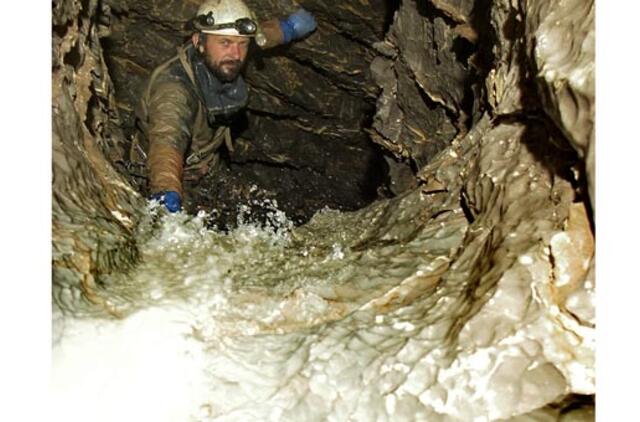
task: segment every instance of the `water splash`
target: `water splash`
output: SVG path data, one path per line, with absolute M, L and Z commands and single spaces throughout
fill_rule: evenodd
M 142 264 L 130 273 L 109 279 L 112 294 L 123 298 L 125 320 L 57 315 L 54 354 L 56 403 L 70 405 L 80 399 L 87 406 L 64 412 L 68 420 L 85 420 L 88 411 L 93 420 L 219 421 L 357 420 L 472 420 L 479 415 L 490 421 L 541 406 L 566 391 L 565 374 L 549 363 L 547 353 L 562 350 L 546 338 L 547 327 L 557 315 L 544 316 L 543 299 L 526 294 L 530 282 L 518 274 L 532 271 L 542 284 L 549 263 L 516 258 L 484 312 L 477 312 L 484 302 L 473 296 L 480 289 L 465 267 L 459 253 L 469 227 L 462 209 L 425 213 L 426 195 L 417 190 L 350 214 L 324 209 L 303 227 L 296 227 L 274 206 L 268 224 L 258 224 L 244 208 L 236 228 L 226 234 L 206 227 L 207 215 L 165 214 L 151 207 L 159 225 L 142 248 Z M 109 371 L 91 370 L 98 363 Z M 142 390 L 156 397 L 138 396 Z

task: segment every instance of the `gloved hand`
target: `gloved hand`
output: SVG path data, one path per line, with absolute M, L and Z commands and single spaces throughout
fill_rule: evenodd
M 312 14 L 303 8 L 301 8 L 286 18 L 280 20 L 280 27 L 283 33 L 284 43 L 287 43 L 293 40 L 301 39 L 315 30 L 317 26 L 316 20 Z
M 177 192 L 173 191 L 168 191 L 166 192 L 160 192 L 152 195 L 149 199 L 160 201 L 170 213 L 174 213 L 181 210 L 181 200 L 180 196 Z

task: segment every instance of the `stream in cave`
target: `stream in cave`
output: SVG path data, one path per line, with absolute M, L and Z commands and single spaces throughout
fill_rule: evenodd
M 425 391 L 423 399 L 431 402 L 427 379 L 407 379 L 411 368 L 423 361 L 421 372 L 442 357 L 441 346 L 427 339 L 444 335 L 451 323 L 446 310 L 455 304 L 454 289 L 446 289 L 406 308 L 400 305 L 434 286 L 461 240 L 467 225 L 461 213 L 446 225 L 440 222 L 414 227 L 425 199 L 417 192 L 400 199 L 406 212 L 384 241 L 372 239 L 376 221 L 386 217 L 384 202 L 350 215 L 327 209 L 317 214 L 309 225 L 297 229 L 277 208 L 271 206 L 270 223 L 262 227 L 250 222 L 251 215 L 240 214 L 237 228 L 228 234 L 205 228 L 206 216 L 166 215 L 152 204 L 149 210 L 163 227 L 143 247 L 143 264 L 130 274 L 114 276 L 113 291 L 126 305 L 127 319 L 117 319 L 55 315 L 53 352 L 56 401 L 63 409 L 77 408 L 79 419 L 89 409 L 93 420 L 127 420 L 186 421 L 191 415 L 198 420 L 273 420 L 377 419 L 413 420 L 423 406 L 416 398 L 403 400 L 402 389 Z M 378 362 L 365 378 L 361 370 L 372 361 Z M 385 389 L 389 396 L 383 403 L 373 400 Z M 422 346 L 409 338 L 418 334 L 426 339 Z M 103 369 L 100 375 L 89 369 L 98 362 Z M 68 406 L 81 395 L 83 406 Z M 142 389 L 149 400 L 139 400 Z M 336 385 L 326 385 L 327 379 L 335 379 Z
M 105 280 L 112 294 L 114 316 L 54 312 L 53 377 L 54 404 L 68 420 L 123 421 L 241 420 L 245 421 L 382 420 L 493 420 L 540 407 L 565 391 L 565 376 L 547 361 L 545 355 L 565 353 L 545 339 L 544 327 L 553 322 L 545 319 L 492 345 L 490 339 L 541 301 L 513 285 L 490 301 L 488 307 L 497 306 L 501 312 L 482 316 L 471 333 L 458 328 L 478 311 L 471 298 L 462 293 L 470 288 L 463 264 L 450 265 L 470 225 L 461 210 L 446 211 L 433 218 L 424 218 L 426 196 L 417 189 L 392 200 L 380 201 L 352 214 L 323 209 L 306 226 L 296 227 L 272 203 L 263 204 L 270 209 L 268 225 L 252 224 L 250 214 L 240 213 L 237 229 L 226 233 L 207 228 L 207 216 L 167 215 L 153 202 L 148 208 L 151 223 L 142 249 L 142 264 L 126 274 L 116 274 Z M 588 375 L 583 379 L 585 392 L 590 388 Z M 533 260 L 525 255 L 519 261 L 529 265 Z M 467 340 L 487 347 L 468 347 Z M 569 374 L 583 368 L 561 368 Z

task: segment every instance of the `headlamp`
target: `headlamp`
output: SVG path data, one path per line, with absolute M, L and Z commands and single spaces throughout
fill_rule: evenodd
M 257 31 L 257 25 L 251 18 L 243 18 L 237 19 L 235 22 L 216 24 L 212 11 L 207 14 L 205 15 L 200 15 L 196 17 L 196 28 L 200 30 L 207 30 L 212 31 L 231 28 L 235 29 L 240 35 L 254 35 Z

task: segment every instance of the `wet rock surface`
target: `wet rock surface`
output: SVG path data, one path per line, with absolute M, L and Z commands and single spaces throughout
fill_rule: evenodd
M 246 249 L 243 242 L 255 236 L 241 230 L 226 237 L 196 227 L 187 235 L 149 214 L 135 178 L 121 166 L 132 122 L 131 113 L 141 82 L 184 38 L 177 32 L 197 7 L 197 2 L 58 1 L 53 4 L 53 309 L 70 327 L 74 317 L 109 315 L 123 317 L 163 301 L 177 301 L 200 316 L 191 325 L 214 358 L 212 385 L 232 384 L 207 392 L 200 420 L 271 417 L 291 421 L 299 417 L 407 420 L 593 420 L 594 368 L 594 133 L 593 2 L 469 1 L 304 3 L 318 17 L 319 31 L 303 42 L 257 55 L 246 70 L 253 92 L 245 126 L 214 189 L 202 192 L 200 206 L 218 209 L 220 221 L 233 221 L 240 203 L 268 212 L 273 200 L 297 222 L 307 221 L 321 207 L 357 209 L 377 197 L 381 200 L 351 213 L 323 212 L 290 233 L 285 242 Z M 293 1 L 249 2 L 261 18 L 294 11 Z M 204 320 L 213 313 L 218 324 L 212 327 Z M 377 189 L 382 178 L 389 178 L 386 189 Z M 383 164 L 375 148 L 385 148 Z
M 138 261 L 138 251 L 134 236 L 143 214 L 144 200 L 113 168 L 107 158 L 121 146 L 121 132 L 113 129 L 114 91 L 99 45 L 100 26 L 88 19 L 97 13 L 97 1 L 90 1 L 83 4 L 72 2 L 54 2 L 53 14 L 52 105 L 53 131 L 52 239 L 53 291 L 54 301 L 61 306 L 71 309 L 96 303 L 108 307 L 104 299 L 96 295 L 98 275 L 128 268 Z

